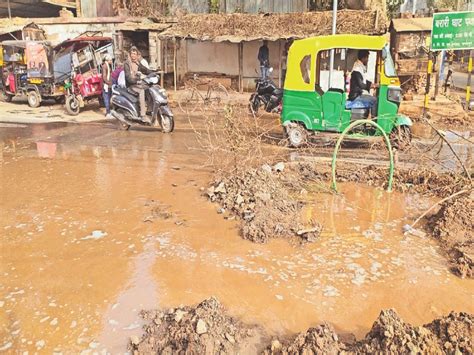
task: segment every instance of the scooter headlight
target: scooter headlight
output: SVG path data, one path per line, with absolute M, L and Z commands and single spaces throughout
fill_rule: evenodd
M 159 91 L 160 93 L 163 97 L 164 98 L 166 99 L 167 98 L 167 94 L 165 89 L 160 89 Z
M 398 88 L 389 88 L 387 94 L 387 100 L 398 104 L 401 102 L 401 89 L 397 87 Z

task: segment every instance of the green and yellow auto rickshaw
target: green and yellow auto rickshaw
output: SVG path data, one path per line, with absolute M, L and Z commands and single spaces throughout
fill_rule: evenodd
M 372 83 L 378 84 L 374 95 L 377 99 L 377 116 L 372 118 L 391 139 L 394 146 L 402 150 L 409 145 L 411 140 L 410 128 L 412 121 L 407 117 L 398 113 L 402 95 L 400 85 L 390 53 L 386 37 L 382 36 L 352 35 L 330 35 L 310 38 L 294 41 L 288 53 L 287 73 L 284 86 L 283 106 L 281 119 L 291 146 L 298 147 L 306 144 L 310 133 L 321 132 L 329 132 L 340 133 L 355 120 L 369 117 L 369 109 L 359 102 L 348 101 L 350 74 L 360 50 L 369 50 L 369 61 L 367 65 L 367 75 Z M 383 133 L 369 125 L 355 134 L 367 136 L 379 136 Z M 331 61 L 334 67 L 330 71 Z

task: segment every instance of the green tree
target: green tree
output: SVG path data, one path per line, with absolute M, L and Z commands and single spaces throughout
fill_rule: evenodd
M 387 0 L 386 7 L 387 11 L 387 15 L 389 19 L 391 19 L 395 17 L 399 14 L 400 10 L 400 6 L 406 1 L 404 0 Z
M 209 0 L 209 12 L 212 13 L 219 13 L 220 7 L 220 0 Z

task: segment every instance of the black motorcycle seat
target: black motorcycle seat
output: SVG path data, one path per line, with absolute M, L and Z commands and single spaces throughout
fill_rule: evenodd
M 133 88 L 127 88 L 128 93 L 130 94 L 138 97 L 139 95 L 138 91 L 137 93 Z
M 132 89 L 122 88 L 117 88 L 117 90 L 121 96 L 123 96 L 133 103 L 135 103 L 139 100 L 137 98 L 138 94 L 134 93 L 132 95 L 131 90 Z
M 278 96 L 282 96 L 283 94 L 283 89 L 278 88 L 274 90 L 274 95 Z

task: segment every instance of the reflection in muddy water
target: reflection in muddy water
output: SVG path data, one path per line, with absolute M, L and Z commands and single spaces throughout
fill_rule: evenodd
M 403 318 L 415 324 L 420 324 L 453 310 L 473 312 L 473 283 L 451 275 L 435 243 L 428 238 L 402 234 L 402 228 L 433 202 L 418 196 L 386 192 L 354 184 L 341 185 L 342 195 L 318 193 L 309 196 L 305 216 L 320 221 L 325 226 L 320 240 L 311 244 L 298 245 L 279 239 L 266 245 L 258 245 L 242 240 L 238 234 L 237 222 L 225 220 L 202 196 L 199 188 L 206 186 L 210 174 L 201 168 L 205 158 L 186 148 L 190 137 L 151 135 L 147 132 L 119 132 L 108 130 L 69 131 L 67 127 L 50 142 L 58 143 L 50 159 L 38 159 L 37 145 L 14 151 L 6 141 L 0 168 L 0 224 L 1 238 L 0 265 L 0 349 L 9 352 L 30 351 L 76 353 L 83 351 L 125 351 L 128 335 L 140 332 L 140 308 L 165 307 L 196 303 L 212 295 L 217 296 L 232 314 L 250 322 L 259 322 L 271 333 L 296 332 L 322 321 L 330 321 L 340 332 L 354 332 L 359 336 L 368 330 L 382 308 L 394 307 Z M 61 143 L 69 133 L 75 143 Z M 37 141 L 50 141 L 43 137 Z

